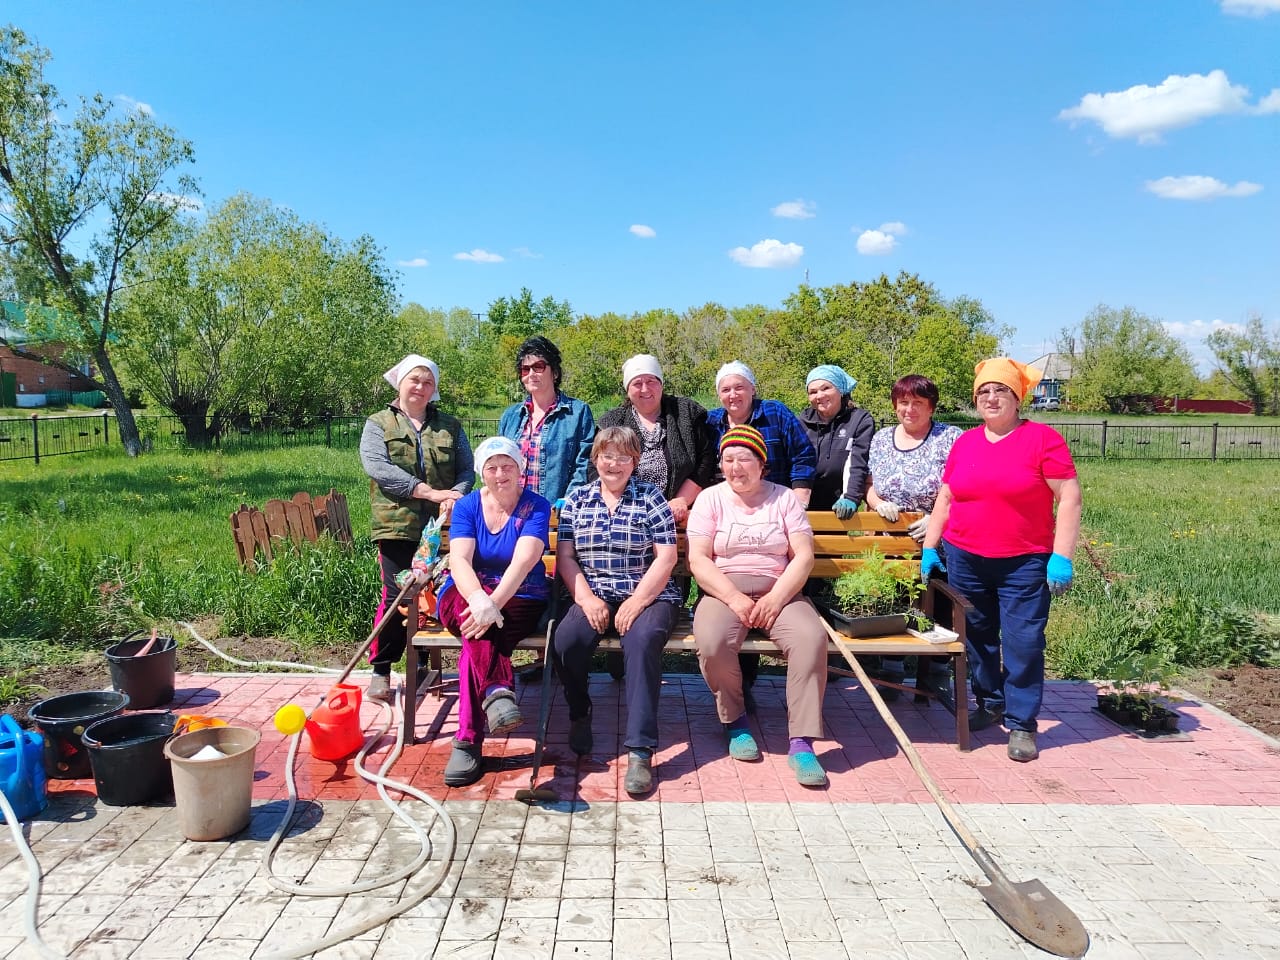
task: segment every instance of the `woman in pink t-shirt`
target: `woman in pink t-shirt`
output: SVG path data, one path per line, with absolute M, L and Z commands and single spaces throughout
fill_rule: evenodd
M 759 759 L 760 752 L 748 725 L 738 653 L 750 628 L 759 630 L 775 642 L 787 660 L 787 702 L 790 743 L 789 762 L 801 785 L 824 786 L 828 780 L 813 750 L 812 741 L 822 735 L 821 713 L 826 681 L 826 636 L 814 607 L 801 591 L 814 565 L 813 533 L 802 505 L 790 489 L 764 479 L 768 449 L 761 433 L 749 425 L 728 428 L 719 442 L 720 466 L 726 480 L 703 491 L 692 506 L 687 523 L 689 568 L 701 591 L 694 613 L 694 630 L 701 671 L 714 695 L 719 718 L 725 725 L 730 756 L 743 761 Z
M 1045 637 L 1051 594 L 1066 592 L 1073 579 L 1072 559 L 1080 528 L 1083 496 L 1066 440 L 1051 427 L 1020 418 L 1019 404 L 1041 379 L 1041 371 L 1004 357 L 981 361 L 975 368 L 974 400 L 984 424 L 961 435 L 951 449 L 923 544 L 921 571 L 926 581 L 933 569 L 946 570 L 949 582 L 972 602 L 974 608 L 966 614 L 972 685 L 978 708 L 970 714 L 970 729 L 979 730 L 1001 722 L 1009 729 L 1008 757 L 1019 762 L 1037 758 L 1036 730 L 1043 692 Z M 936 548 L 945 541 L 945 569 Z

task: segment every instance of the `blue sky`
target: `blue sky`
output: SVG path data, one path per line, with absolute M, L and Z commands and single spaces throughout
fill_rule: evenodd
M 1098 304 L 1129 305 L 1163 321 L 1201 357 L 1200 339 L 1213 326 L 1280 317 L 1280 0 L 806 3 L 572 3 L 128 2 L 8 0 L 5 15 L 53 52 L 48 75 L 67 99 L 98 91 L 154 116 L 194 142 L 206 207 L 242 190 L 271 200 L 347 239 L 370 233 L 399 273 L 403 301 L 476 310 L 525 286 L 588 313 L 780 302 L 803 281 L 826 286 L 913 271 L 949 296 L 974 296 L 1016 333 L 1005 345 L 1014 356 L 1031 360 Z

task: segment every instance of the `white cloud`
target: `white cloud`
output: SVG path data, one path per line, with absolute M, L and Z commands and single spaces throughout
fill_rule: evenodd
M 1230 15 L 1261 17 L 1271 13 L 1280 12 L 1280 0 L 1220 0 L 1223 12 Z
M 771 209 L 772 214 L 776 217 L 788 219 L 810 219 L 816 217 L 816 202 L 798 199 L 781 203 Z
M 1162 321 L 1163 328 L 1172 336 L 1179 339 L 1189 341 L 1198 341 L 1218 330 L 1228 330 L 1234 332 L 1244 332 L 1243 324 L 1229 323 L 1216 319 L 1210 322 L 1199 320 L 1188 322 L 1174 322 Z
M 893 251 L 897 245 L 897 239 L 892 233 L 881 230 L 866 230 L 859 234 L 856 243 L 856 250 L 863 255 L 886 255 Z
M 154 110 L 150 104 L 135 99 L 123 94 L 117 94 L 114 99 L 116 103 L 129 110 L 149 116 L 154 114 Z
M 518 256 L 522 258 L 535 259 L 542 259 L 544 255 L 533 252 L 528 247 L 523 246 L 514 248 L 513 252 Z
M 881 224 L 879 228 L 879 232 L 896 236 L 904 236 L 908 231 L 906 225 L 898 220 Z
M 656 237 L 656 231 L 650 226 L 642 224 L 634 224 L 629 227 L 629 232 L 638 237 L 643 238 L 652 238 Z
M 504 262 L 504 258 L 498 254 L 489 252 L 481 248 L 477 248 L 469 252 L 462 252 L 454 254 L 453 258 L 457 260 L 484 263 L 497 263 Z
M 404 268 L 423 268 L 429 266 L 429 261 L 423 257 L 418 257 L 407 260 L 398 260 L 397 265 Z
M 151 195 L 151 199 L 172 206 L 185 211 L 198 212 L 204 209 L 204 203 L 198 198 L 165 192 L 158 192 Z
M 769 238 L 761 241 L 748 248 L 740 246 L 729 251 L 728 256 L 742 266 L 753 268 L 785 268 L 795 265 L 805 252 L 803 246 L 795 243 L 783 243 L 776 239 Z
M 1163 132 L 1190 125 L 1212 116 L 1243 113 L 1261 114 L 1280 111 L 1280 89 L 1274 90 L 1253 106 L 1248 105 L 1248 88 L 1242 85 L 1232 85 L 1224 71 L 1219 69 L 1207 74 L 1171 75 L 1156 87 L 1143 84 L 1133 86 L 1124 91 L 1086 94 L 1077 106 L 1060 111 L 1058 118 L 1073 122 L 1094 121 L 1114 138 L 1135 138 L 1142 144 L 1159 143 Z
M 1189 176 L 1168 176 L 1145 182 L 1145 189 L 1161 198 L 1181 200 L 1206 200 L 1227 197 L 1246 197 L 1260 192 L 1263 188 L 1260 184 L 1242 180 L 1233 185 L 1229 185 L 1213 177 L 1193 175 Z

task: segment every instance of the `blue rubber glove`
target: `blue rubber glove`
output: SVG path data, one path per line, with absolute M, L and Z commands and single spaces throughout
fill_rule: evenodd
M 847 498 L 842 496 L 833 504 L 832 511 L 838 519 L 845 520 L 853 516 L 856 512 L 859 504 Z
M 1047 563 L 1046 578 L 1047 584 L 1051 593 L 1056 596 L 1064 594 L 1071 587 L 1073 580 L 1073 565 L 1070 559 L 1057 553 L 1052 553 Z
M 564 507 L 566 503 L 566 498 L 558 498 L 553 504 L 553 509 L 557 512 L 561 511 Z
M 926 584 L 935 570 L 940 573 L 946 572 L 943 562 L 936 548 L 923 548 L 921 556 L 921 578 Z

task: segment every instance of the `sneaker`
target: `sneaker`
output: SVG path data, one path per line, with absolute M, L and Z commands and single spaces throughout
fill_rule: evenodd
M 366 693 L 367 699 L 389 703 L 392 699 L 389 676 L 375 673 L 371 678 Z
M 482 705 L 485 712 L 489 733 L 495 736 L 503 735 L 515 729 L 521 725 L 523 718 L 511 690 L 502 687 L 485 698 Z
M 727 730 L 728 742 L 728 753 L 733 759 L 741 761 L 754 761 L 759 759 L 760 753 L 757 744 L 749 730 L 745 728 L 733 728 Z
M 1004 713 L 1003 707 L 998 705 L 987 706 L 981 705 L 969 713 L 969 728 L 972 733 L 1003 723 Z
M 1038 749 L 1036 741 L 1036 735 L 1034 731 L 1014 730 L 1010 732 L 1008 744 L 1008 757 L 1012 760 L 1020 762 L 1026 762 L 1034 760 L 1038 757 Z
M 482 751 L 481 745 L 461 742 L 455 740 L 451 754 L 444 771 L 443 779 L 446 786 L 455 787 L 469 785 L 479 780 L 483 774 Z
M 650 752 L 646 751 L 632 750 L 629 755 L 627 770 L 624 782 L 624 787 L 627 793 L 636 796 L 647 794 L 653 787 L 652 757 Z
M 588 754 L 593 750 L 593 737 L 591 727 L 591 717 L 590 715 L 570 721 L 569 744 L 574 753 L 580 756 Z
M 826 774 L 816 756 L 813 752 L 802 752 L 789 755 L 788 764 L 795 771 L 798 783 L 807 786 L 826 786 L 828 781 Z

